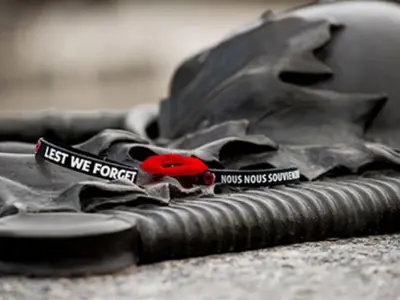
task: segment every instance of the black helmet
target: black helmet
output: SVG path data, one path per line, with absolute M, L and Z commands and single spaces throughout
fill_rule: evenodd
M 399 71 L 400 67 L 400 8 L 398 4 L 379 1 L 347 1 L 322 4 L 314 4 L 289 11 L 277 16 L 267 12 L 250 28 L 231 36 L 209 49 L 187 60 L 176 70 L 171 83 L 170 95 L 161 105 L 159 124 L 161 136 L 170 139 L 228 120 L 250 119 L 249 133 L 262 133 L 281 143 L 310 143 L 315 144 L 350 143 L 361 139 L 382 142 L 395 147 L 400 146 L 400 95 Z

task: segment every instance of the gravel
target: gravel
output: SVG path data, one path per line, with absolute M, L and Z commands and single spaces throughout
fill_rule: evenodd
M 101 300 L 165 299 L 172 300 L 201 299 L 322 299 L 326 300 L 333 299 L 400 299 L 400 235 L 392 235 L 353 239 L 301 244 L 257 251 L 165 262 L 146 266 L 134 267 L 117 274 L 85 278 L 59 279 L 6 278 L 0 281 L 0 300 L 26 299 L 33 300 L 55 299 L 70 300 Z

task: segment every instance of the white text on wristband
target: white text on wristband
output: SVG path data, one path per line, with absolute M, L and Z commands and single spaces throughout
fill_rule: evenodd
M 113 161 L 100 159 L 101 158 L 68 146 L 60 146 L 43 139 L 40 139 L 36 145 L 35 154 L 38 160 L 43 159 L 54 164 L 64 167 L 68 169 L 106 180 L 127 180 L 133 183 L 136 182 L 138 171 L 135 169 L 125 165 L 123 165 Z

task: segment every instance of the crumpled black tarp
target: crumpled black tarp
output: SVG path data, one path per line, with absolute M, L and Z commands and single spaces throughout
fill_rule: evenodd
M 125 112 L 94 112 L 86 115 L 51 111 L 0 118 L 0 260 L 0 273 L 47 275 L 61 274 L 65 275 L 110 272 L 137 263 L 213 253 L 251 249 L 283 243 L 399 230 L 400 155 L 392 143 L 381 143 L 367 137 L 368 130 L 390 100 L 384 92 L 350 93 L 314 88 L 309 85 L 333 75 L 334 71 L 312 53 L 317 49 L 330 44 L 334 31 L 346 26 L 326 19 L 316 21 L 294 17 L 276 18 L 270 14 L 264 14 L 258 27 L 237 34 L 182 64 L 173 77 L 170 96 L 159 105 L 139 106 Z M 57 138 L 80 149 L 137 167 L 149 155 L 168 153 L 190 154 L 202 159 L 209 167 L 241 169 L 298 166 L 302 176 L 302 183 L 286 187 L 264 188 L 250 190 L 224 186 L 182 188 L 175 179 L 166 177 L 156 182 L 141 171 L 137 185 L 121 181 L 107 182 L 47 163 L 38 164 L 33 156 L 34 143 L 40 136 Z

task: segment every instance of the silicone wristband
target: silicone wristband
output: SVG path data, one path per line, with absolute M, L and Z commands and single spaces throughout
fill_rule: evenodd
M 71 170 L 88 175 L 108 180 L 127 180 L 135 184 L 137 178 L 138 170 L 129 166 L 104 158 L 104 159 L 90 153 L 58 143 L 48 141 L 43 138 L 40 138 L 35 147 L 35 156 L 38 161 L 44 160 Z
M 191 183 L 209 185 L 214 183 L 238 186 L 270 186 L 297 182 L 300 178 L 300 173 L 299 169 L 294 167 L 284 168 L 277 168 L 257 170 L 238 170 L 216 169 L 208 169 L 206 165 L 198 158 L 179 155 L 164 154 L 149 157 L 140 165 L 141 169 L 148 173 L 155 175 L 160 175 L 178 177 L 184 177 L 191 176 L 196 179 Z

